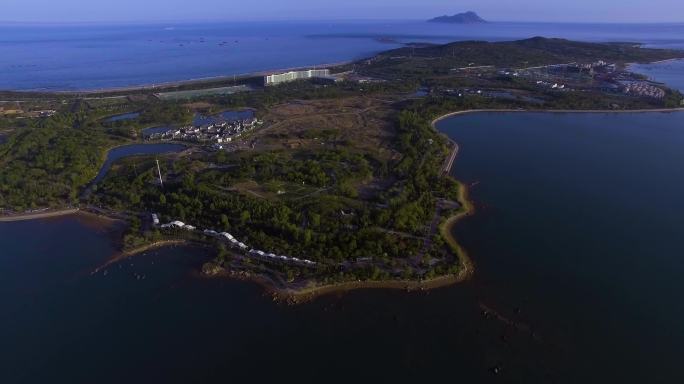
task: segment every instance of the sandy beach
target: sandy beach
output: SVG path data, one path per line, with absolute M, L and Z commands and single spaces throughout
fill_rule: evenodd
M 37 91 L 25 91 L 27 92 L 48 93 L 60 95 L 78 94 L 83 95 L 90 95 L 105 94 L 138 91 L 155 91 L 159 92 L 176 90 L 174 88 L 185 86 L 201 86 L 206 87 L 216 83 L 233 80 L 242 80 L 255 77 L 260 77 L 270 75 L 276 73 L 309 69 L 314 67 L 320 69 L 330 68 L 346 65 L 352 63 L 352 61 L 346 61 L 342 62 L 328 63 L 316 65 L 283 68 L 231 75 L 225 75 L 174 81 L 142 85 L 136 85 L 124 87 L 117 87 L 94 89 L 43 92 Z
M 55 210 L 49 210 L 12 215 L 4 216 L 0 216 L 0 222 L 13 222 L 34 220 L 51 218 L 65 216 L 75 214 L 79 212 L 79 208 L 69 208 L 71 209 Z

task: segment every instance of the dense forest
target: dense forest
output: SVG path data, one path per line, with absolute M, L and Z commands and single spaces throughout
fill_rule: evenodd
M 420 251 L 424 241 L 418 240 L 435 214 L 436 199 L 441 197 L 454 199 L 457 193 L 455 181 L 440 175 L 439 169 L 446 153 L 446 141 L 432 129 L 428 120 L 415 111 L 405 111 L 396 116 L 397 138 L 394 144 L 403 156 L 388 169 L 370 155 L 354 152 L 352 148 L 333 151 L 308 151 L 237 154 L 206 159 L 197 158 L 165 163 L 162 168 L 168 179 L 163 190 L 155 183 L 155 163 L 150 159 L 132 159 L 119 164 L 100 186 L 91 203 L 117 210 L 159 212 L 165 221 L 180 220 L 200 227 L 229 232 L 259 249 L 330 264 L 370 257 L 389 263 L 415 255 Z M 357 186 L 374 178 L 393 180 L 388 189 L 376 197 L 360 198 Z M 262 196 L 251 190 L 235 188 L 246 181 L 253 181 L 263 188 L 261 193 L 271 192 L 270 196 Z M 126 240 L 131 247 L 144 241 L 134 229 Z M 227 165 L 219 170 L 206 166 L 208 161 Z M 280 188 L 284 191 L 299 190 L 296 194 L 277 195 Z M 433 255 L 440 255 L 445 249 L 438 247 Z M 147 238 L 157 238 L 155 233 L 146 233 Z
M 47 121 L 40 126 L 22 129 L 19 133 L 10 137 L 0 148 L 0 207 L 20 211 L 28 209 L 77 203 L 79 190 L 95 176 L 102 162 L 105 151 L 108 146 L 114 145 L 117 141 L 102 133 L 71 127 L 69 123 L 74 123 L 67 117 L 61 115 L 54 119 Z

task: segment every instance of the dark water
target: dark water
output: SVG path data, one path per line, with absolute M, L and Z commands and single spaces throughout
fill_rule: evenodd
M 0 223 L 0 239 L 4 245 L 0 258 L 0 299 L 4 305 L 0 321 L 0 362 L 0 383 L 68 382 L 72 383 L 229 382 L 363 382 L 371 380 L 409 382 L 421 379 L 453 378 L 456 373 L 465 380 L 482 381 L 496 377 L 488 369 L 505 360 L 509 374 L 540 378 L 544 368 L 536 369 L 543 356 L 538 345 L 494 320 L 483 320 L 473 291 L 461 288 L 443 290 L 427 294 L 373 291 L 324 298 L 307 305 L 290 307 L 273 303 L 256 285 L 228 280 L 203 280 L 193 274 L 210 255 L 198 250 L 174 249 L 153 252 L 122 262 L 92 276 L 90 272 L 115 252 L 107 232 L 75 217 L 49 221 L 5 224 Z M 515 353 L 523 350 L 540 358 L 527 362 Z M 501 341 L 502 335 L 510 335 L 506 343 Z
M 523 113 L 466 115 L 442 122 L 439 127 L 459 142 L 461 147 L 454 174 L 469 183 L 478 213 L 460 224 L 455 233 L 476 261 L 477 271 L 473 282 L 427 293 L 364 291 L 326 297 L 309 304 L 293 307 L 275 304 L 254 284 L 221 279 L 204 280 L 194 274 L 210 255 L 205 251 L 179 248 L 156 251 L 113 265 L 92 277 L 89 273 L 115 253 L 116 228 L 106 229 L 76 217 L 21 223 L 0 223 L 0 341 L 0 383 L 67 382 L 71 383 L 228 382 L 461 382 L 524 383 L 577 382 L 668 383 L 683 381 L 679 361 L 684 352 L 684 305 L 677 294 L 683 290 L 684 191 L 684 114 L 554 115 Z M 493 315 L 483 316 L 484 305 Z
M 93 182 L 96 183 L 100 181 L 104 178 L 114 162 L 125 157 L 131 156 L 161 154 L 175 152 L 179 152 L 185 149 L 186 146 L 179 144 L 168 144 L 134 144 L 117 147 L 109 151 L 107 158 Z
M 0 25 L 0 89 L 25 90 L 65 90 L 122 87 L 245 73 L 352 60 L 370 56 L 380 51 L 395 48 L 406 42 L 424 42 L 443 43 L 459 40 L 506 40 L 527 38 L 535 36 L 559 37 L 590 41 L 633 41 L 661 47 L 684 48 L 684 24 L 564 24 L 542 23 L 492 23 L 480 25 L 447 25 L 414 21 L 321 21 L 317 22 L 236 22 L 193 24 L 109 25 L 96 26 L 88 25 Z
M 127 113 L 116 115 L 109 117 L 104 120 L 106 122 L 112 122 L 128 120 L 132 120 L 138 118 L 141 114 L 137 112 L 130 112 L 132 113 Z
M 669 61 L 657 63 L 633 65 L 629 68 L 633 71 L 640 73 L 649 77 L 649 79 L 667 84 L 671 88 L 680 90 L 680 92 L 684 92 L 684 60 L 675 60 L 673 61 Z
M 216 115 L 212 116 L 207 116 L 200 114 L 196 114 L 193 119 L 193 125 L 198 126 L 205 124 L 218 123 L 216 122 L 226 121 L 230 122 L 249 119 L 253 118 L 255 114 L 254 110 L 248 109 L 243 110 L 239 110 L 225 111 Z
M 174 129 L 173 127 L 167 126 L 160 126 L 158 127 L 154 127 L 146 128 L 142 130 L 142 133 L 144 137 L 148 137 L 154 134 L 161 134 L 169 131 Z
M 455 166 L 455 177 L 474 185 L 471 195 L 477 206 L 477 214 L 460 225 L 455 233 L 474 256 L 478 267 L 476 282 L 495 292 L 502 302 L 520 305 L 531 317 L 540 321 L 540 333 L 557 337 L 574 368 L 575 382 L 681 382 L 684 378 L 679 359 L 684 355 L 684 303 L 678 295 L 684 290 L 684 227 L 682 220 L 684 213 L 684 114 L 544 114 L 523 113 L 467 115 L 442 122 L 438 127 L 460 143 L 461 150 Z

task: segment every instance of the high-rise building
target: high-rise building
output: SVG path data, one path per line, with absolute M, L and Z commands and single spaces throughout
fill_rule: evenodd
M 293 81 L 302 79 L 321 78 L 325 78 L 330 77 L 330 69 L 312 69 L 310 70 L 296 71 L 292 71 L 284 73 L 268 75 L 264 77 L 264 85 L 273 85 Z

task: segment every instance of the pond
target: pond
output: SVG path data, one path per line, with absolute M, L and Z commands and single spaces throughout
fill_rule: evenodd
M 169 131 L 176 129 L 176 128 L 168 126 L 159 126 L 157 127 L 152 127 L 143 129 L 142 132 L 144 138 L 148 138 L 153 135 L 156 135 L 163 134 Z
M 108 123 L 120 121 L 138 119 L 136 118 L 140 117 L 140 113 L 138 112 L 131 112 L 129 113 L 125 113 L 112 116 L 109 117 L 103 120 L 106 123 Z
M 113 163 L 120 159 L 130 156 L 165 154 L 169 153 L 180 152 L 187 148 L 186 146 L 178 144 L 134 144 L 117 147 L 109 151 L 105 162 L 101 168 L 93 182 L 93 183 L 97 183 L 103 180 Z
M 254 110 L 248 109 L 240 110 L 225 111 L 216 115 L 210 116 L 205 116 L 200 114 L 196 114 L 193 120 L 193 125 L 198 126 L 208 124 L 213 124 L 223 122 L 223 121 L 230 122 L 254 118 L 255 114 Z

